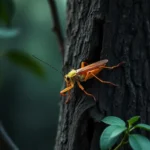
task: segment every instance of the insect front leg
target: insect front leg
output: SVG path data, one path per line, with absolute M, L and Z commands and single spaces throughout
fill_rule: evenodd
M 71 84 L 70 86 L 61 91 L 60 92 L 60 93 L 63 97 L 65 92 L 66 94 L 66 92 L 71 90 L 74 86 L 74 84 Z
M 67 88 L 63 89 L 65 90 L 60 91 L 60 93 L 63 97 L 65 95 L 64 92 L 65 94 L 68 90 L 68 95 L 69 93 L 67 100 L 66 99 L 65 103 L 68 103 L 70 99 L 70 90 L 74 87 L 74 83 L 70 82 L 72 83 L 68 83 L 67 81 Z

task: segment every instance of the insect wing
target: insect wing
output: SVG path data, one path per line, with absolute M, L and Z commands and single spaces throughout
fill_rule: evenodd
M 104 65 L 109 61 L 106 59 L 99 61 L 91 64 L 79 69 L 77 69 L 77 73 L 81 73 L 85 71 L 89 71 L 100 67 L 100 66 Z

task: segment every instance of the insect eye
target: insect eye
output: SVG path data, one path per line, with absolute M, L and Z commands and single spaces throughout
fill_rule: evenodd
M 71 80 L 68 78 L 70 77 L 65 78 L 67 79 L 67 81 Z

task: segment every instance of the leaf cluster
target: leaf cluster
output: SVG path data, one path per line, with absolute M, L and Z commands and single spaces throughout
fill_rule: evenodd
M 126 121 L 128 122 L 126 123 L 121 119 L 117 117 L 113 116 L 107 116 L 109 117 L 105 117 L 102 121 L 103 122 L 109 125 L 109 126 L 105 128 L 100 138 L 100 144 L 101 150 L 109 150 L 114 149 L 112 150 L 117 150 L 126 144 L 130 143 L 129 144 L 133 150 L 149 150 L 150 148 L 150 141 L 145 136 L 138 134 L 134 134 L 131 132 L 138 128 L 140 129 L 144 129 L 145 130 L 150 131 L 150 126 L 146 124 L 140 123 L 136 123 L 139 121 L 140 117 L 141 116 L 135 116 Z M 118 143 L 118 145 L 114 148 L 113 148 L 116 143 Z M 120 142 L 119 144 L 118 142 L 120 138 L 122 138 Z

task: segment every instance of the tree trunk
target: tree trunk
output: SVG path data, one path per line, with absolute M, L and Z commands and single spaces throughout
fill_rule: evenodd
M 109 60 L 107 66 L 115 65 L 125 60 L 125 64 L 120 67 L 113 70 L 104 70 L 98 75 L 101 79 L 110 81 L 119 85 L 119 87 L 115 87 L 110 85 L 100 83 L 97 79 L 92 79 L 82 84 L 86 90 L 96 96 L 97 102 L 96 102 L 90 97 L 85 95 L 77 86 L 72 90 L 70 104 L 65 104 L 66 97 L 62 97 L 60 107 L 60 112 L 55 150 L 99 150 L 99 138 L 105 126 L 105 125 L 96 121 L 96 120 L 100 120 L 105 116 L 109 116 L 111 115 L 120 117 L 125 120 L 126 120 L 133 116 L 137 115 L 141 115 L 141 121 L 144 123 L 150 124 L 150 82 L 149 78 L 150 74 L 150 24 L 149 20 L 150 18 L 150 1 L 146 0 L 68 0 L 67 7 L 67 34 L 66 47 L 63 72 L 66 74 L 73 68 L 79 68 L 82 61 L 90 63 L 105 59 Z

